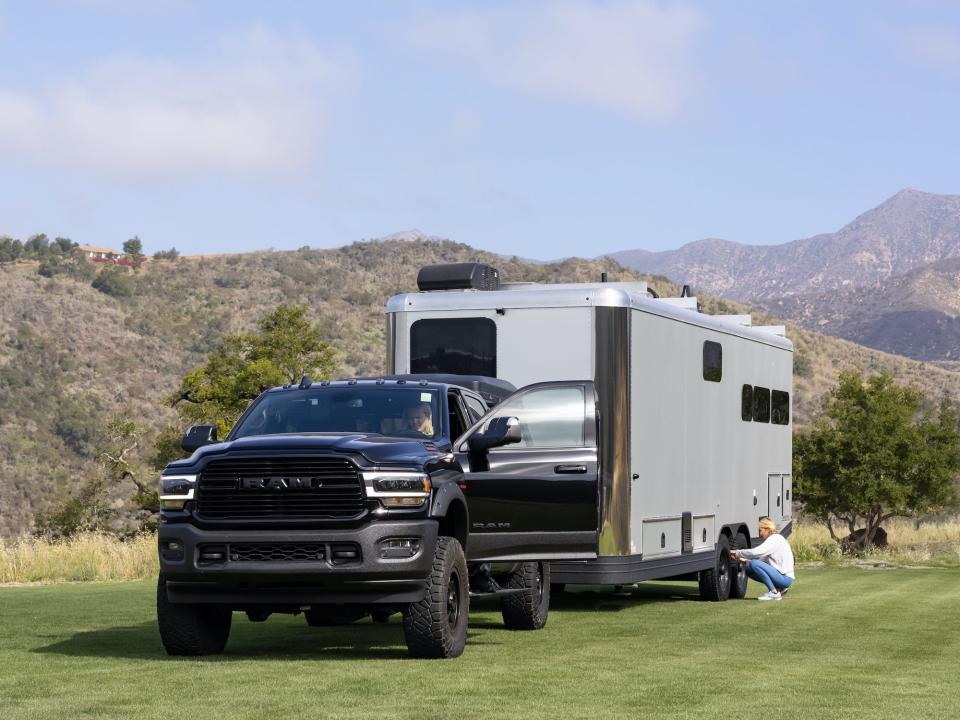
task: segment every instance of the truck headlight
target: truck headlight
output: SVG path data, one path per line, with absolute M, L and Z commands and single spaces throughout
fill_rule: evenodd
M 431 488 L 429 476 L 422 473 L 393 471 L 363 472 L 362 474 L 366 488 L 367 496 L 379 499 L 385 507 L 418 507 L 423 505 L 429 496 Z
M 171 475 L 169 476 L 161 476 L 160 483 L 160 497 L 161 509 L 170 510 L 182 510 L 187 501 L 194 499 L 197 475 Z

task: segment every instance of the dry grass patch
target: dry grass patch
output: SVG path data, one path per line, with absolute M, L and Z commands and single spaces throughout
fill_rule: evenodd
M 923 521 L 918 525 L 911 519 L 895 519 L 884 524 L 888 539 L 888 547 L 882 550 L 876 549 L 867 553 L 868 559 L 901 563 L 924 563 L 928 562 L 960 564 L 960 517 L 954 516 L 935 520 Z M 841 554 L 838 546 L 832 539 L 825 524 L 816 521 L 799 518 L 795 520 L 790 540 L 796 559 L 800 562 L 809 562 L 841 559 Z
M 0 583 L 54 582 L 104 580 L 136 580 L 156 577 L 158 570 L 155 534 L 144 534 L 128 540 L 122 540 L 108 535 L 89 533 L 61 541 L 50 541 L 33 538 L 22 539 L 9 544 L 0 544 Z

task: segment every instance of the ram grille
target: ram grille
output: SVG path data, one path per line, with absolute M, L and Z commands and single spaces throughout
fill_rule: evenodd
M 197 497 L 197 513 L 204 518 L 219 520 L 294 519 L 342 519 L 355 517 L 364 511 L 364 491 L 357 467 L 348 459 L 337 457 L 315 457 L 289 458 L 242 458 L 213 461 L 205 467 L 200 476 Z

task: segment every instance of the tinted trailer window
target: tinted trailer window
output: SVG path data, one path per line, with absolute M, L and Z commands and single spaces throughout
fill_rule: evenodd
M 443 373 L 497 377 L 496 356 L 496 323 L 488 318 L 451 318 L 447 319 L 425 319 L 414 322 L 411 328 L 410 372 L 415 374 L 426 373 Z

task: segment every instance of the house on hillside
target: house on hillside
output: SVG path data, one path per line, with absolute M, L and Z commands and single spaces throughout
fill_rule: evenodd
M 101 261 L 114 262 L 120 258 L 121 254 L 110 248 L 102 247 L 98 247 L 90 245 L 80 245 L 79 248 L 85 255 L 89 259 L 93 261 Z

